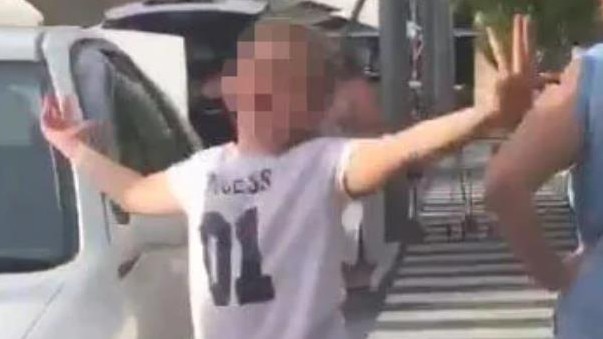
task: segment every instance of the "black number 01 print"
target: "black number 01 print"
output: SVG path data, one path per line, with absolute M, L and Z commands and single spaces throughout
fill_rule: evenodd
M 266 302 L 274 299 L 275 294 L 271 276 L 263 275 L 262 268 L 262 257 L 259 249 L 258 238 L 258 220 L 257 207 L 246 211 L 236 222 L 235 228 L 236 238 L 240 244 L 242 252 L 241 272 L 235 283 L 236 293 L 240 305 Z M 231 261 L 233 240 L 232 233 L 233 227 L 226 221 L 222 215 L 216 212 L 211 212 L 204 215 L 200 230 L 201 238 L 204 248 L 204 263 L 209 278 L 210 290 L 215 306 L 226 306 L 230 304 L 231 298 L 231 286 L 232 272 Z M 216 245 L 211 247 L 210 242 Z

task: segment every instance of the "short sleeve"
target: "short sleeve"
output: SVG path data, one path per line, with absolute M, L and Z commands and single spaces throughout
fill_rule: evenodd
M 196 213 L 201 207 L 203 200 L 207 179 L 207 174 L 213 167 L 215 162 L 212 161 L 212 150 L 199 152 L 186 160 L 172 166 L 166 171 L 168 180 L 168 184 L 172 193 L 188 215 Z
M 356 140 L 345 139 L 341 139 L 335 148 L 334 159 L 334 184 L 336 192 L 348 201 L 353 200 L 347 191 L 346 182 L 346 172 L 349 166 L 350 160 L 354 149 L 356 144 Z
M 590 107 L 590 100 L 592 93 L 594 69 L 594 64 L 595 60 L 587 54 L 581 57 L 581 66 L 578 84 L 577 101 L 575 110 L 576 118 L 580 127 L 583 131 L 588 131 L 588 118 Z

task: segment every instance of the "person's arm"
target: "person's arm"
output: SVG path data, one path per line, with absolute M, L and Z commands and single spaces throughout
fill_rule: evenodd
M 182 212 L 182 207 L 171 191 L 167 175 L 164 171 L 147 176 L 144 176 L 115 162 L 109 158 L 82 144 L 76 156 L 72 159 L 76 167 L 82 169 L 94 182 L 97 188 L 118 204 L 124 211 L 136 214 L 158 215 L 171 214 Z
M 541 227 L 541 222 L 532 199 L 533 194 L 543 183 L 560 170 L 566 169 L 576 160 L 582 141 L 580 124 L 575 115 L 579 63 L 571 66 L 560 86 L 549 90 L 543 94 L 533 111 L 529 113 L 525 120 L 511 140 L 503 146 L 499 153 L 491 163 L 487 172 L 486 187 L 486 197 L 488 208 L 497 214 L 499 218 L 501 232 L 509 242 L 513 251 L 526 265 L 530 273 L 545 287 L 552 290 L 563 290 L 571 283 L 572 273 L 566 270 L 561 259 L 547 243 Z
M 434 159 L 448 151 L 463 145 L 481 132 L 488 124 L 493 114 L 483 113 L 471 108 L 447 115 L 441 118 L 421 123 L 409 129 L 387 137 L 354 141 L 353 146 L 345 172 L 344 183 L 346 192 L 353 197 L 357 197 L 370 194 L 381 188 L 393 175 L 414 165 L 421 164 Z
M 354 141 L 347 165 L 344 171 L 344 188 L 350 196 L 357 197 L 370 194 L 381 188 L 390 178 L 401 170 L 406 170 L 418 164 L 423 164 L 462 146 L 491 127 L 513 125 L 519 122 L 527 110 L 531 108 L 534 82 L 535 78 L 533 71 L 533 49 L 530 43 L 531 35 L 528 18 L 517 15 L 514 25 L 512 62 L 510 64 L 502 52 L 501 43 L 491 34 L 491 41 L 499 66 L 499 78 L 494 90 L 495 98 L 491 108 L 485 110 L 473 108 L 463 110 L 444 117 L 421 123 L 411 128 L 383 138 Z
M 69 100 L 65 100 L 62 113 L 56 100 L 47 99 L 41 121 L 42 132 L 49 143 L 71 161 L 77 167 L 87 173 L 99 189 L 106 194 L 128 212 L 140 214 L 168 214 L 181 212 L 182 208 L 179 202 L 172 193 L 165 173 L 159 173 L 146 177 L 115 162 L 90 147 L 83 141 L 84 135 L 89 128 L 86 124 L 75 122 L 73 103 Z

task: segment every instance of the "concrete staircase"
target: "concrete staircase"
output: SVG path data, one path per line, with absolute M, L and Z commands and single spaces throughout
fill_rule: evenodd
M 400 265 L 397 269 L 394 280 L 386 295 L 384 304 L 368 339 L 544 339 L 552 338 L 553 310 L 556 296 L 535 286 L 518 262 L 509 251 L 508 246 L 490 229 L 494 219 L 483 211 L 483 183 L 474 179 L 473 188 L 474 212 L 479 225 L 477 232 L 470 235 L 464 240 L 460 239 L 459 225 L 464 215 L 464 207 L 458 184 L 453 175 L 444 175 L 434 181 L 425 196 L 421 214 L 427 237 L 423 244 L 409 246 Z M 545 187 L 535 197 L 545 224 L 547 237 L 559 252 L 568 252 L 576 246 L 576 240 L 567 201 L 550 187 Z M 452 238 L 448 235 L 452 228 Z

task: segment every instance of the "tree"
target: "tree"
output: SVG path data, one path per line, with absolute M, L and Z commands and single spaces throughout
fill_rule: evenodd
M 500 39 L 507 44 L 506 53 L 508 54 L 513 15 L 517 13 L 531 14 L 537 32 L 536 41 L 539 53 L 539 63 L 545 68 L 557 68 L 561 66 L 572 46 L 590 43 L 595 38 L 600 17 L 599 0 L 453 0 L 457 9 L 461 11 L 471 11 L 473 15 L 475 28 L 483 33 L 485 27 L 492 27 Z M 485 38 L 485 34 L 480 34 L 478 44 L 488 60 L 494 65 L 493 55 Z

